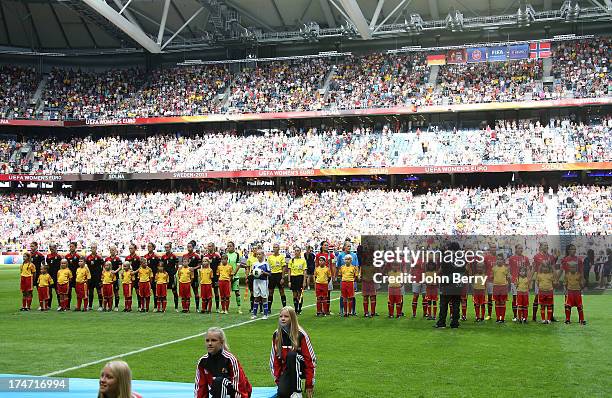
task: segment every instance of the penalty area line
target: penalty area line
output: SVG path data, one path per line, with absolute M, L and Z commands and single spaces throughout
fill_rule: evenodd
M 158 348 L 203 336 L 206 334 L 206 331 L 200 333 L 173 340 L 153 345 L 135 350 L 89 362 L 64 369 L 55 371 L 42 375 L 42 377 L 49 377 L 80 369 L 105 362 L 132 355 L 137 354 L 150 350 Z M 242 326 L 263 320 L 263 318 L 257 318 L 223 327 L 220 329 L 226 330 Z M 303 308 L 308 308 L 316 306 L 316 303 L 304 306 Z M 339 300 L 339 297 L 330 300 L 330 302 Z M 269 316 L 276 316 L 280 313 L 274 313 Z

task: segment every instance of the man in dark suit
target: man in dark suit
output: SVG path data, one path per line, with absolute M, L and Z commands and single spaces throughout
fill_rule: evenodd
M 459 328 L 459 314 L 461 294 L 463 283 L 459 282 L 453 282 L 454 275 L 464 276 L 465 272 L 465 266 L 458 265 L 451 261 L 442 262 L 441 273 L 442 276 L 448 277 L 449 281 L 440 284 L 440 302 L 439 317 L 437 323 L 433 326 L 436 328 L 445 328 L 448 306 L 450 303 L 451 307 L 450 328 Z M 457 242 L 452 242 L 447 246 L 446 250 L 455 253 L 461 249 Z M 445 257 L 447 252 L 443 252 Z

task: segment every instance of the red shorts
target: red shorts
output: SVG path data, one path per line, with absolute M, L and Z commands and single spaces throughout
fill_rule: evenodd
M 501 296 L 505 295 L 506 297 L 508 294 L 508 286 L 506 285 L 494 285 L 493 288 L 493 295 Z
M 341 297 L 346 298 L 350 298 L 354 297 L 354 282 L 350 282 L 342 281 L 341 284 Z
M 485 290 L 475 290 L 473 294 L 473 301 L 474 305 L 483 305 L 487 303 L 487 301 L 485 297 Z
M 86 282 L 82 282 L 80 283 L 76 283 L 75 289 L 77 297 L 77 298 L 82 299 L 86 298 L 88 294 L 88 289 L 87 284 Z
M 124 298 L 131 298 L 132 296 L 132 283 L 126 283 L 128 284 L 123 284 L 123 294 Z
M 114 292 L 113 288 L 113 284 L 112 283 L 110 284 L 103 284 L 102 287 L 102 296 L 105 298 L 109 298 L 113 297 Z
M 167 284 L 165 283 L 161 284 L 156 284 L 156 294 L 154 294 L 158 297 L 166 297 L 167 295 Z
M 574 307 L 581 307 L 582 305 L 582 296 L 580 291 L 576 290 L 570 290 L 567 292 L 565 305 L 567 306 Z
M 438 293 L 438 286 L 436 285 L 427 285 L 426 288 L 426 296 L 435 296 L 437 299 Z
M 373 296 L 377 294 L 376 289 L 376 285 L 377 284 L 372 281 L 363 281 L 362 284 L 362 295 L 365 296 Z
M 326 282 L 325 284 L 321 283 L 316 283 L 316 297 L 327 297 L 328 289 L 328 285 Z
M 38 289 L 39 302 L 40 301 L 48 300 L 50 297 L 50 290 L 49 286 L 41 287 L 40 286 L 36 289 Z
M 517 295 L 517 306 L 526 307 L 530 306 L 529 305 L 529 293 L 527 292 L 518 292 Z
M 27 276 L 29 277 L 21 276 L 20 286 L 20 290 L 23 292 L 31 292 L 33 289 L 33 276 Z
M 540 291 L 538 295 L 538 301 L 539 305 L 553 305 L 554 299 L 553 292 L 542 292 Z
M 150 297 L 151 293 L 151 286 L 150 282 L 139 282 L 138 287 L 138 295 L 142 297 Z
M 428 294 L 427 293 L 425 299 L 428 301 L 436 301 L 438 300 L 438 296 L 437 291 L 436 293 Z
M 60 295 L 65 295 L 69 294 L 69 284 L 67 283 L 65 284 L 58 284 L 57 287 L 57 293 Z
M 507 302 L 508 296 L 507 294 L 495 294 L 494 293 L 493 298 L 496 303 L 503 303 L 505 304 Z
M 212 288 L 212 284 L 201 284 L 200 287 L 200 297 L 203 299 L 208 299 L 212 298 L 213 292 Z
M 179 282 L 179 296 L 182 298 L 191 298 L 191 285 L 189 282 L 185 283 Z
M 388 303 L 391 304 L 399 304 L 403 302 L 403 295 L 389 294 L 388 299 Z
M 219 292 L 221 297 L 229 297 L 231 294 L 231 285 L 229 280 L 219 280 Z

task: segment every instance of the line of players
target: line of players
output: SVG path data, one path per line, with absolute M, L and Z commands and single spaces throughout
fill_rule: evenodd
M 73 288 L 77 297 L 77 310 L 92 309 L 93 295 L 97 291 L 101 311 L 111 311 L 114 297 L 114 309 L 118 312 L 120 283 L 125 301 L 124 311 L 131 311 L 132 291 L 136 291 L 139 311 L 149 311 L 150 296 L 154 297 L 155 311 L 165 311 L 167 291 L 172 290 L 176 312 L 180 297 L 183 312 L 189 312 L 192 289 L 197 311 L 211 313 L 213 292 L 217 312 L 228 313 L 231 290 L 235 293 L 238 312 L 242 314 L 238 272 L 239 268 L 245 268 L 247 276 L 247 291 L 251 292 L 250 297 L 252 317 L 256 317 L 259 309 L 266 318 L 271 309 L 275 289 L 279 290 L 282 306 L 286 306 L 285 275 L 289 273 L 289 287 L 293 293 L 294 306 L 299 314 L 303 303 L 303 291 L 309 284 L 311 274 L 316 290 L 318 316 L 330 315 L 330 293 L 333 289 L 333 281 L 340 280 L 341 293 L 339 314 L 343 316 L 356 315 L 355 292 L 358 280 L 362 282 L 364 317 L 376 316 L 376 285 L 373 280 L 374 267 L 359 268 L 359 258 L 351 249 L 350 243 L 345 243 L 342 251 L 336 254 L 329 250 L 327 242 L 322 242 L 319 253 L 313 254 L 310 247 L 303 256 L 297 247 L 288 263 L 276 244 L 268 258 L 257 244 L 244 259 L 235 249 L 235 243 L 229 242 L 223 256 L 216 252 L 213 244 L 209 243 L 202 258 L 194 252 L 195 242 L 191 241 L 179 267 L 179 259 L 172 251 L 171 243 L 165 244 L 165 253 L 162 257 L 155 255 L 155 246 L 150 242 L 146 256 L 138 256 L 134 245 L 129 246 L 130 253 L 122 264 L 115 247 L 110 247 L 110 255 L 105 260 L 98 254 L 96 245 L 92 245 L 91 254 L 82 258 L 76 251 L 76 244 L 72 243 L 64 259 L 57 253 L 56 245 L 49 245 L 50 252 L 46 257 L 38 251 L 37 243 L 33 242 L 29 253 L 24 254 L 24 264 L 21 269 L 22 310 L 30 310 L 33 286 L 38 287 L 41 310 L 48 310 L 52 304 L 51 286 L 55 282 L 60 311 L 69 310 Z M 466 268 L 471 275 L 487 275 L 487 283 L 474 283 L 471 287 L 477 323 L 491 318 L 494 301 L 497 322 L 504 323 L 508 291 L 512 294 L 513 321 L 528 322 L 529 290 L 534 285 L 532 320 L 536 320 L 537 310 L 539 305 L 543 323 L 555 322 L 553 293 L 564 272 L 566 323 L 570 321 L 571 307 L 577 307 L 580 323 L 585 325 L 581 293 L 585 285 L 582 259 L 576 256 L 576 246 L 568 245 L 565 256 L 557 268 L 557 258 L 548 252 L 548 244 L 543 242 L 532 263 L 523 253 L 522 245 L 516 245 L 514 254 L 506 260 L 493 245 L 480 264 L 471 264 Z M 439 286 L 435 284 L 412 283 L 412 314 L 415 318 L 420 294 L 422 297 L 423 317 L 436 319 Z M 402 284 L 392 282 L 388 287 L 388 308 L 390 317 L 403 315 Z M 434 263 L 417 263 L 411 270 L 414 280 L 420 280 L 424 274 L 431 279 L 440 271 Z M 467 320 L 467 298 L 470 287 L 464 286 L 461 299 L 462 320 Z M 400 274 L 403 268 L 399 265 L 386 270 L 389 275 Z M 485 318 L 485 306 L 489 312 Z

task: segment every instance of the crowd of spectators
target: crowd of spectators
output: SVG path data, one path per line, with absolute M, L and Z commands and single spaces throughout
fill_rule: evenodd
M 287 192 L 266 191 L 174 193 L 88 194 L 2 194 L 2 211 L 0 215 L 0 244 L 10 242 L 23 245 L 33 240 L 43 242 L 55 241 L 64 249 L 70 241 L 78 241 L 83 248 L 94 242 L 105 248 L 117 242 L 123 251 L 131 241 L 144 248 L 149 241 L 160 247 L 169 240 L 180 246 L 191 239 L 223 245 L 230 239 L 242 246 L 260 242 L 270 245 L 274 242 L 282 242 L 285 247 L 310 244 L 314 247 L 325 238 L 338 245 L 347 238 L 355 239 L 362 234 L 382 235 L 395 234 L 478 234 L 482 235 L 525 234 L 547 234 L 543 221 L 547 208 L 542 187 L 506 187 L 492 190 L 482 188 L 446 189 L 418 196 L 407 190 L 332 190 L 299 194 Z
M 386 125 L 376 129 L 370 126 L 357 126 L 353 128 L 313 128 L 302 130 L 271 131 L 240 135 L 236 131 L 206 132 L 200 135 L 157 135 L 144 138 L 123 138 L 115 136 L 91 137 L 76 137 L 69 139 L 50 138 L 20 142 L 13 140 L 0 140 L 4 155 L 0 159 L 0 173 L 32 172 L 37 173 L 88 173 L 143 172 L 266 170 L 424 166 L 595 162 L 612 161 L 612 119 L 606 118 L 587 125 L 564 119 L 551 119 L 547 125 L 529 120 L 499 120 L 495 126 L 478 129 L 445 130 L 436 126 L 412 131 L 396 131 Z M 11 156 L 15 152 L 23 152 L 23 147 L 30 148 L 30 156 Z
M 33 118 L 34 108 L 30 103 L 40 79 L 34 68 L 30 67 L 8 66 L 0 65 L 0 119 L 27 118 Z
M 558 209 L 560 232 L 561 234 L 584 235 L 609 234 L 612 229 L 612 188 L 603 186 L 570 186 L 568 187 L 560 187 L 558 194 Z
M 181 116 L 217 113 L 268 112 L 376 108 L 396 106 L 448 105 L 457 104 L 609 96 L 612 89 L 610 69 L 610 39 L 596 38 L 590 40 L 553 43 L 552 75 L 553 85 L 543 84 L 544 67 L 541 59 L 445 65 L 439 67 L 436 82 L 429 82 L 430 70 L 425 61 L 426 53 L 385 54 L 377 53 L 330 59 L 320 58 L 257 63 L 253 65 L 242 65 L 231 72 L 228 65 L 208 65 L 154 68 L 146 74 L 137 69 L 115 69 L 103 72 L 87 72 L 76 70 L 53 69 L 42 97 L 44 112 L 35 114 L 28 103 L 39 81 L 33 68 L 0 67 L 0 116 L 14 118 L 86 118 L 93 119 L 123 117 Z M 330 77 L 328 91 L 324 90 L 326 77 Z

